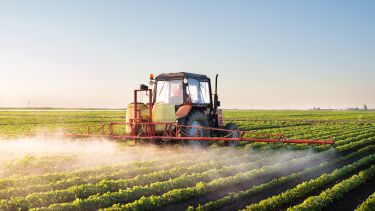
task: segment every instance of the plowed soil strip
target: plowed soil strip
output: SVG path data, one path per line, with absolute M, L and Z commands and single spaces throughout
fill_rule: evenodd
M 345 194 L 343 198 L 338 201 L 335 201 L 335 203 L 330 205 L 326 208 L 323 210 L 328 211 L 336 211 L 349 210 L 353 210 L 365 200 L 373 193 L 375 192 L 375 181 L 372 181 L 372 182 L 365 184 L 346 194 Z

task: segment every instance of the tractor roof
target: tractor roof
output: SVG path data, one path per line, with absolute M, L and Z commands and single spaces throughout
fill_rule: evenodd
M 210 79 L 205 75 L 192 73 L 183 72 L 179 72 L 177 73 L 163 73 L 157 76 L 156 79 L 157 80 L 164 80 L 177 79 L 190 78 L 194 78 L 200 80 L 206 80 Z

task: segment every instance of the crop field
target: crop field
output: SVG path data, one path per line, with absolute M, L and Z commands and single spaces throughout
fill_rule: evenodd
M 252 131 L 256 134 L 283 134 L 290 139 L 331 139 L 335 141 L 334 146 L 318 145 L 267 143 L 249 143 L 243 142 L 237 147 L 226 147 L 219 143 L 203 148 L 179 145 L 138 145 L 131 142 L 118 142 L 102 139 L 69 139 L 60 135 L 64 128 L 71 128 L 78 133 L 82 133 L 90 126 L 116 121 L 124 121 L 126 112 L 122 110 L 83 110 L 79 111 L 33 110 L 1 110 L 0 118 L 0 210 L 195 210 L 375 210 L 375 111 L 278 111 L 228 110 L 224 111 L 225 122 L 236 122 L 242 130 Z M 54 135 L 47 135 L 51 132 L 59 132 Z

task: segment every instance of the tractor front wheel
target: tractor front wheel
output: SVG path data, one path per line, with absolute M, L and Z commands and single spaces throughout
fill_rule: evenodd
M 189 114 L 189 115 L 184 118 L 180 119 L 180 124 L 187 126 L 192 126 L 190 127 L 182 127 L 181 132 L 182 130 L 182 136 L 189 137 L 210 137 L 210 131 L 206 129 L 202 129 L 198 127 L 209 127 L 209 124 L 207 119 L 203 112 L 192 110 Z M 208 145 L 208 141 L 202 140 L 196 139 L 198 140 L 190 140 L 186 142 L 190 145 L 206 147 Z
M 223 134 L 225 138 L 239 138 L 241 133 L 236 131 L 240 129 L 239 128 L 238 125 L 234 123 L 227 123 L 224 128 L 224 129 L 228 130 L 232 130 L 229 132 L 224 132 L 224 134 Z M 227 141 L 226 140 L 225 145 L 229 146 L 234 147 L 238 146 L 240 143 L 240 141 Z

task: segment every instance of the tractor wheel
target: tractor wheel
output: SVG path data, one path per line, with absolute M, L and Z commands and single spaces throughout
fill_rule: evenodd
M 209 127 L 209 125 L 208 121 L 206 117 L 202 112 L 194 110 L 192 110 L 189 114 L 189 115 L 184 118 L 180 119 L 180 124 L 188 126 L 196 126 Z M 197 136 L 200 137 L 209 137 L 210 135 L 210 131 L 208 130 L 193 128 L 182 128 L 182 136 L 193 137 Z M 186 142 L 190 145 L 206 147 L 208 145 L 208 141 L 200 140 L 190 140 Z
M 240 132 L 224 132 L 223 136 L 227 138 L 239 138 L 240 136 Z M 237 124 L 233 123 L 227 123 L 224 128 L 224 129 L 229 130 L 239 130 L 239 128 Z M 238 146 L 240 143 L 240 141 L 227 141 L 226 140 L 225 145 L 229 146 L 234 147 Z

